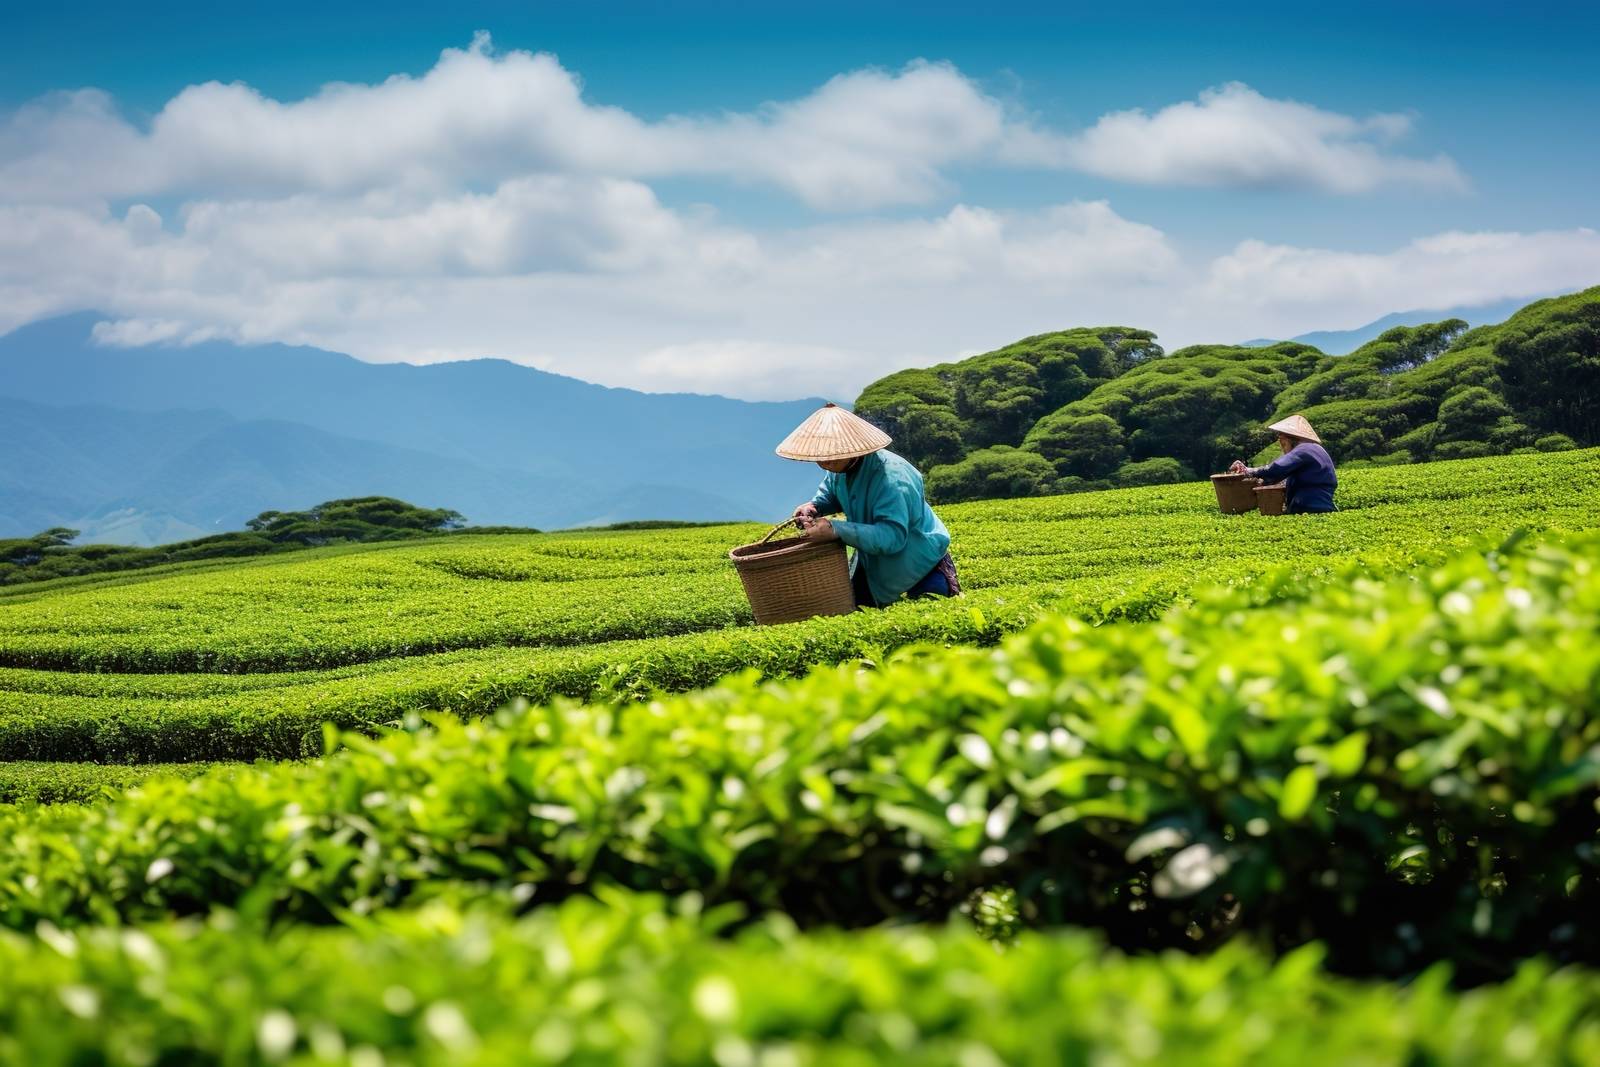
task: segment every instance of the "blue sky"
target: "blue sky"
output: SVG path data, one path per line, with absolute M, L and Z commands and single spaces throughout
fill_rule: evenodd
M 1278 5 L 471 4 L 378 5 L 281 2 L 270 5 L 82 4 L 9 8 L 0 76 L 0 210 L 0 329 L 87 302 L 109 314 L 106 339 L 125 342 L 212 336 L 315 342 L 370 358 L 424 360 L 498 354 L 612 384 L 764 395 L 823 391 L 841 394 L 894 366 L 956 357 L 1044 329 L 1115 320 L 1157 328 L 1170 344 L 1354 326 L 1391 310 L 1473 303 L 1600 283 L 1594 190 L 1600 183 L 1600 8 L 1595 5 L 1345 4 L 1300 12 Z M 501 125 L 485 131 L 453 92 L 511 94 Z M 36 261 L 65 239 L 96 248 L 93 267 L 63 260 L 54 285 Z M 399 75 L 404 85 L 341 111 L 328 82 L 378 86 Z M 471 70 L 447 87 L 440 54 L 449 49 Z M 250 97 L 193 92 L 209 81 L 248 85 Z M 543 54 L 559 77 L 541 82 L 520 58 Z M 581 89 L 581 109 L 563 111 L 562 78 Z M 151 124 L 193 103 L 165 138 Z M 815 369 L 805 382 L 771 369 L 786 362 Z M 436 124 L 413 135 L 419 112 Z

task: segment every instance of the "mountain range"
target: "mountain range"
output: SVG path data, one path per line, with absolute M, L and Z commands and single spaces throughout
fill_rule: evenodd
M 1329 355 L 1346 355 L 1375 339 L 1388 330 L 1398 326 L 1413 326 L 1459 318 L 1470 326 L 1498 324 L 1537 297 L 1511 299 L 1485 304 L 1437 309 L 1422 309 L 1392 313 L 1354 329 L 1314 331 L 1286 339 L 1292 342 L 1310 345 Z M 1258 338 L 1240 343 L 1242 347 L 1263 347 L 1278 343 L 1283 339 Z
M 209 342 L 190 346 L 107 347 L 94 343 L 93 326 L 108 317 L 88 311 L 29 324 L 0 339 L 0 536 L 24 536 L 58 524 L 84 531 L 79 542 L 150 544 L 233 529 L 263 510 L 300 508 L 337 497 L 381 494 L 460 511 L 473 523 L 566 527 L 638 519 L 773 519 L 781 517 L 814 488 L 815 470 L 776 458 L 772 447 L 822 401 L 759 403 L 692 394 L 654 394 L 604 387 L 501 360 L 481 359 L 427 365 L 375 364 L 318 348 Z
M 96 343 L 94 327 L 109 316 L 85 312 L 35 322 L 0 338 L 0 537 L 27 536 L 57 525 L 81 530 L 80 543 L 159 544 L 238 528 L 263 510 L 295 510 L 340 497 L 385 495 L 462 512 L 472 524 L 557 528 L 642 519 L 778 519 L 814 488 L 816 469 L 776 458 L 772 447 L 822 401 L 758 402 L 691 394 L 656 394 L 604 387 L 502 360 L 479 359 L 424 365 L 370 363 L 319 348 L 218 342 L 121 348 Z M 1006 469 L 988 473 L 987 489 L 944 486 L 944 496 L 1015 494 L 1074 487 L 1026 455 L 988 456 L 983 446 L 1021 446 L 1040 416 L 1161 352 L 1152 333 L 1120 327 L 1040 336 L 957 365 L 894 374 L 864 391 L 857 408 L 893 429 L 897 448 L 939 480 L 935 467 L 972 455 Z M 1292 342 L 1245 342 L 1229 357 L 1217 346 L 1196 346 L 1148 370 L 1168 378 L 1196 361 L 1224 359 L 1230 381 L 1253 347 L 1280 372 L 1311 373 L 1314 359 L 1361 349 L 1394 327 L 1459 317 L 1474 325 L 1505 320 L 1519 305 L 1506 304 L 1396 313 L 1355 330 L 1303 334 Z M 1194 444 L 1228 451 L 1247 442 L 1217 441 L 1216 421 L 1246 416 L 1218 398 L 1219 378 L 1198 393 L 1202 407 L 1177 420 Z M 1134 429 L 1130 451 L 1104 450 L 1141 478 L 1143 456 L 1178 453 L 1154 448 L 1154 428 Z M 1484 384 L 1499 392 L 1491 371 L 1480 368 L 1446 385 Z M 1012 469 L 1019 459 L 1040 468 L 1019 484 Z M 1406 439 L 1413 458 L 1431 458 L 1431 452 Z M 1378 436 L 1399 438 L 1410 422 Z

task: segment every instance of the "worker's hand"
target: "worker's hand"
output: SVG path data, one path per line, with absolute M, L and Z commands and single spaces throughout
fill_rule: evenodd
M 806 535 L 809 540 L 820 542 L 829 542 L 839 540 L 839 535 L 828 518 L 817 518 L 810 521 L 806 527 Z
M 1241 460 L 1235 460 L 1229 469 L 1230 473 L 1238 474 L 1245 473 L 1249 470 L 1248 465 Z
M 815 519 L 819 513 L 815 503 L 807 502 L 797 507 L 793 513 L 793 517 L 802 520 L 802 527 L 808 525 L 807 520 Z

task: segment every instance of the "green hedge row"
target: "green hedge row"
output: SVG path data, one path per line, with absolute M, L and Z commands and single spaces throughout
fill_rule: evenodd
M 346 731 L 377 732 L 434 711 L 469 717 L 487 715 L 518 697 L 541 704 L 561 696 L 594 701 L 643 698 L 654 692 L 681 692 L 710 685 L 727 674 L 753 668 L 769 678 L 796 677 L 819 663 L 881 658 L 887 651 L 915 642 L 987 645 L 1039 618 L 1042 609 L 1025 593 L 979 593 L 956 602 L 906 604 L 893 609 L 773 628 L 745 628 L 572 648 L 479 651 L 345 668 L 328 677 L 300 673 L 271 688 L 260 677 L 217 677 L 221 692 L 170 697 L 114 694 L 150 688 L 182 692 L 211 683 L 197 676 L 69 675 L 19 670 L 0 675 L 0 689 L 9 684 L 45 691 L 0 691 L 0 760 L 92 761 L 126 763 L 304 758 L 322 753 L 324 722 Z
M 725 552 L 739 540 L 760 536 L 754 526 L 644 532 L 526 537 L 470 537 L 238 563 L 231 568 L 166 573 L 142 582 L 44 591 L 33 597 L 7 600 L 0 614 L 0 665 L 16 668 L 128 672 L 269 672 L 319 669 L 473 648 L 559 647 L 715 630 L 748 622 L 750 610 Z M 1166 490 L 965 506 L 947 515 L 968 590 L 1021 586 L 1082 617 L 1150 617 L 1202 582 L 1226 581 L 1240 573 L 1240 563 L 1317 565 L 1373 552 L 1431 550 L 1523 525 L 1592 529 L 1600 509 L 1600 451 L 1568 457 L 1518 457 L 1425 470 L 1355 472 L 1341 488 L 1342 513 L 1311 519 L 1219 515 L 1208 485 L 1192 484 Z
M 518 922 L 439 907 L 391 915 L 363 931 L 298 927 L 270 940 L 225 922 L 69 932 L 47 927 L 34 939 L 0 932 L 0 1062 L 46 1067 L 144 1067 L 151 1064 L 529 1065 L 787 1067 L 1140 1065 L 1226 1067 L 1439 1067 L 1525 1064 L 1552 1067 L 1600 1063 L 1600 975 L 1530 963 L 1505 985 L 1455 993 L 1443 972 L 1430 972 L 1404 988 L 1339 979 L 1322 970 L 1312 949 L 1273 963 L 1235 946 L 1206 957 L 1124 957 L 1083 934 L 1027 934 L 1004 952 L 962 930 L 909 928 L 801 935 L 783 921 L 768 921 L 731 939 L 715 936 L 716 918 L 673 916 L 638 902 L 575 900 Z
M 396 728 L 431 712 L 481 717 L 519 697 L 537 705 L 561 696 L 590 701 L 640 698 L 709 686 L 730 673 L 753 668 L 769 679 L 796 677 L 814 666 L 861 659 L 875 661 L 915 641 L 986 646 L 1069 601 L 1070 611 L 1096 619 L 1150 620 L 1194 593 L 1193 579 L 1164 572 L 1156 580 L 1122 589 L 1114 599 L 1085 604 L 1077 588 L 1065 596 L 1027 585 L 983 590 L 953 602 L 932 601 L 772 628 L 742 628 L 567 648 L 467 650 L 317 671 L 260 675 L 82 674 L 0 667 L 0 760 L 47 760 L 127 763 L 307 758 L 322 753 L 324 722 L 354 733 Z M 1441 546 L 1391 545 L 1332 562 L 1308 561 L 1277 565 L 1255 574 L 1235 570 L 1228 595 L 1255 606 L 1305 597 L 1324 584 L 1422 567 L 1449 557 Z M 1026 574 L 1028 561 L 1018 560 L 1013 578 Z
M 749 609 L 731 573 L 673 574 L 671 582 L 643 582 L 637 578 L 546 583 L 487 579 L 473 581 L 392 552 L 308 560 L 286 556 L 274 568 L 243 567 L 173 575 L 148 583 L 107 590 L 73 590 L 9 605 L 0 618 L 0 665 L 20 668 L 96 672 L 262 672 L 325 669 L 391 658 L 494 646 L 557 647 L 711 630 L 749 621 Z
M 436 893 L 463 882 L 526 886 L 541 901 L 598 885 L 686 893 L 852 926 L 894 916 L 941 916 L 979 886 L 1015 885 L 1028 920 L 1100 926 L 1120 945 L 1207 947 L 1247 930 L 1283 947 L 1323 938 L 1337 968 L 1401 974 L 1439 957 L 1457 960 L 1469 978 L 1491 976 L 1522 955 L 1599 961 L 1600 735 L 1600 538 L 1577 542 L 1465 557 L 1424 575 L 1330 587 L 1304 603 L 1247 611 L 1235 595 L 1202 602 L 1157 624 L 1092 627 L 1068 618 L 1047 619 L 990 651 L 956 648 L 903 656 L 873 672 L 852 665 L 762 686 L 749 674 L 696 694 L 625 706 L 560 704 L 378 741 L 352 736 L 338 759 L 179 782 L 160 780 L 96 809 L 0 814 L 0 925 L 156 916 L 242 901 L 279 916 L 325 920 Z
M 216 763 L 172 763 L 131 766 L 90 763 L 65 763 L 30 761 L 0 762 L 0 804 L 31 804 L 88 803 L 100 800 L 159 776 L 173 776 L 188 779 L 223 766 Z

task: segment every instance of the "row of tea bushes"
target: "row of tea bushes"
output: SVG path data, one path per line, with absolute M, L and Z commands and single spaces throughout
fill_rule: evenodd
M 159 776 L 190 778 L 221 768 L 218 763 L 176 763 L 129 765 L 69 762 L 15 761 L 0 763 L 0 804 L 26 804 L 93 803 Z
M 464 579 L 390 549 L 323 559 L 288 558 L 230 569 L 171 575 L 107 589 L 71 589 L 0 609 L 0 665 L 64 671 L 167 672 L 249 672 L 314 670 L 376 660 L 492 646 L 561 646 L 693 632 L 745 622 L 750 614 L 738 589 L 721 570 L 651 582 L 633 578 L 553 583 Z M 474 546 L 463 538 L 463 553 Z
M 906 603 L 887 610 L 768 628 L 741 627 L 650 639 L 543 649 L 478 649 L 352 665 L 329 670 L 260 674 L 95 674 L 0 668 L 0 760 L 49 760 L 123 763 L 304 758 L 321 753 L 323 723 L 362 733 L 401 726 L 433 711 L 471 717 L 486 715 L 517 697 L 539 704 L 562 696 L 585 700 L 641 699 L 658 692 L 681 692 L 713 684 L 728 674 L 752 668 L 768 679 L 797 676 L 813 666 L 862 659 L 878 661 L 893 650 L 918 642 L 985 646 L 1037 619 L 1065 596 L 1041 581 L 975 592 L 959 600 Z M 1416 568 L 1444 557 L 1439 546 L 1416 541 L 1350 557 L 1279 564 L 1225 588 L 1257 605 L 1301 597 L 1329 582 Z M 1174 569 L 1126 593 L 1126 600 L 1097 603 L 1092 614 L 1145 618 L 1196 590 Z M 1013 578 L 1029 577 L 1029 559 L 1015 563 Z
M 1150 619 L 1217 579 L 1258 605 L 1297 595 L 1357 570 L 1378 574 L 1426 566 L 1480 533 L 1503 531 L 1513 505 L 1521 517 L 1567 529 L 1592 523 L 1600 502 L 1583 511 L 1579 493 L 1507 498 L 1493 468 L 1461 468 L 1455 478 L 1483 482 L 1480 495 L 1448 500 L 1449 512 L 1374 504 L 1366 510 L 1272 526 L 1188 510 L 1168 515 L 1054 516 L 1054 500 L 1017 502 L 1021 518 L 991 504 L 966 506 L 963 558 L 970 576 L 989 568 L 997 585 L 971 592 L 963 602 L 905 605 L 889 612 L 762 630 L 741 626 L 680 634 L 671 594 L 629 601 L 638 628 L 667 636 L 556 647 L 490 647 L 394 657 L 318 670 L 247 673 L 86 673 L 0 667 L 0 759 L 132 762 L 296 758 L 320 752 L 320 723 L 369 732 L 433 710 L 480 716 L 518 694 L 538 703 L 562 695 L 590 701 L 690 689 L 749 666 L 772 678 L 793 675 L 814 664 L 870 658 L 914 640 L 982 644 L 1049 609 L 1095 619 Z M 659 550 L 663 566 L 686 566 L 683 555 L 715 557 L 710 545 L 653 544 L 638 534 L 528 540 L 526 547 L 460 542 L 453 564 L 512 574 L 514 566 L 641 565 Z M 435 557 L 414 591 L 389 555 L 400 549 L 378 548 L 369 562 L 343 551 L 332 560 L 373 580 L 384 573 L 386 611 L 429 618 Z M 275 646 L 288 638 L 305 643 L 304 620 L 324 609 L 313 594 L 294 619 L 296 629 L 249 599 L 249 567 L 227 579 Z M 95 627 L 84 624 L 81 631 L 48 635 L 97 656 Z M 165 610 L 183 608 L 183 584 L 176 577 L 160 586 Z M 130 642 L 161 620 L 145 618 L 122 636 Z M 590 579 L 547 583 L 565 595 Z M 442 552 L 438 546 L 402 546 L 405 552 Z M 688 534 L 727 538 L 732 528 Z M 217 618 L 212 628 L 228 634 L 231 619 Z M 1428 479 L 1413 475 L 1426 503 Z M 344 587 L 330 578 L 320 596 Z M 537 544 L 532 563 L 518 554 Z M 1026 507 L 1053 517 L 1027 518 Z M 316 570 L 310 558 L 295 565 Z
M 241 673 L 315 670 L 465 649 L 568 646 L 700 632 L 747 623 L 750 613 L 725 551 L 759 530 L 733 527 L 560 536 L 482 536 L 245 562 L 226 569 L 175 570 L 134 582 L 49 589 L 0 601 L 0 666 L 72 671 Z M 1205 485 L 966 505 L 947 514 L 967 588 L 1025 590 L 1064 611 L 1092 619 L 1153 617 L 1198 584 L 1241 579 L 1241 564 L 1318 566 L 1374 553 L 1431 551 L 1520 527 L 1591 528 L 1600 509 L 1600 451 L 1350 473 L 1346 511 L 1331 516 L 1272 523 L 1216 514 Z
M 713 684 L 728 674 L 753 668 L 767 678 L 796 677 L 819 663 L 881 659 L 887 652 L 917 641 L 985 646 L 1039 618 L 1042 608 L 1028 595 L 990 592 L 951 601 L 928 602 L 775 628 L 742 627 L 680 636 L 552 649 L 478 650 L 286 675 L 129 675 L 0 670 L 0 760 L 126 763 L 302 758 L 322 752 L 324 723 L 357 733 L 404 727 L 438 711 L 464 717 L 485 716 L 517 698 L 540 704 L 561 696 L 594 701 L 640 700 L 656 692 L 681 692 Z
M 377 741 L 352 736 L 335 759 L 182 781 L 157 780 L 103 807 L 0 813 L 0 925 L 155 917 L 237 902 L 277 916 L 317 920 L 370 912 L 469 883 L 522 887 L 540 901 L 607 884 L 782 910 L 803 922 L 870 923 L 889 917 L 940 917 L 980 886 L 1014 885 L 1029 922 L 1098 925 L 1124 946 L 1207 946 L 1249 930 L 1282 947 L 1324 938 L 1338 968 L 1400 974 L 1436 958 L 1454 958 L 1475 979 L 1527 954 L 1600 960 L 1600 932 L 1590 920 L 1600 893 L 1600 716 L 1600 538 L 1563 546 L 1523 544 L 1458 560 L 1427 574 L 1331 587 L 1298 604 L 1249 611 L 1225 594 L 1151 625 L 1090 626 L 1068 618 L 1046 619 L 994 649 L 930 649 L 870 670 L 847 666 L 763 686 L 750 674 L 691 695 L 632 705 L 554 705 Z
M 1524 1064 L 1551 1067 L 1600 1063 L 1600 976 L 1529 963 L 1504 985 L 1461 993 L 1437 970 L 1401 988 L 1334 977 L 1308 948 L 1272 964 L 1236 945 L 1207 957 L 1124 957 L 1082 933 L 1026 934 L 1003 951 L 956 928 L 798 934 L 783 920 L 769 920 L 730 938 L 715 936 L 717 917 L 670 915 L 657 904 L 614 896 L 606 902 L 575 900 L 516 922 L 439 906 L 385 917 L 358 930 L 298 927 L 268 939 L 229 920 L 73 931 L 44 927 L 35 940 L 0 931 L 0 1061 L 40 1067 L 145 1067 L 152 1064 L 538 1065 L 853 1067 L 897 1063 L 944 1067 L 1041 1067 L 1066 1064 L 1184 1067 L 1439 1067 Z

